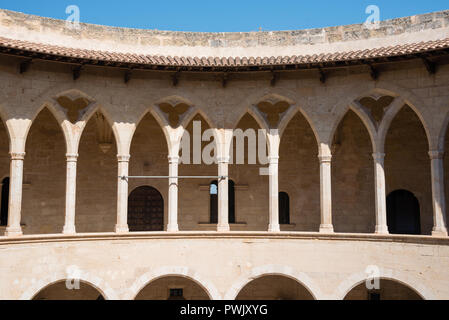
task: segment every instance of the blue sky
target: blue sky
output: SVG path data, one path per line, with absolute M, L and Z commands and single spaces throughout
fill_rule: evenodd
M 363 23 L 368 16 L 365 12 L 365 8 L 369 5 L 377 5 L 380 9 L 381 20 L 449 9 L 449 0 L 407 0 L 342 0 L 338 1 L 334 0 L 258 0 L 227 0 L 223 1 L 211 0 L 158 1 L 150 0 L 111 0 L 107 1 L 101 0 L 0 0 L 0 8 L 61 19 L 65 19 L 67 15 L 65 10 L 68 5 L 76 5 L 80 8 L 81 22 L 115 26 L 165 30 L 216 32 L 251 31 L 264 30 L 288 30 L 332 26 L 359 23 Z

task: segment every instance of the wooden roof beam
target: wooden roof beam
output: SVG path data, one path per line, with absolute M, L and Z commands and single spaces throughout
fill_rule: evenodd
M 181 71 L 179 68 L 172 76 L 172 84 L 175 88 L 177 86 L 179 82 L 179 78 L 181 73 Z
M 130 79 L 131 81 L 132 73 L 132 69 L 129 69 L 125 71 L 124 76 L 124 82 L 125 84 L 129 83 Z
M 30 66 L 32 62 L 32 59 L 28 59 L 21 61 L 19 65 L 19 70 L 20 74 L 22 74 L 28 71 Z
M 366 65 L 369 67 L 370 71 L 370 75 L 373 80 L 377 80 L 379 76 L 379 70 L 374 67 L 370 62 L 366 62 Z
M 225 71 L 222 75 L 222 87 L 225 88 L 226 88 L 226 87 L 228 83 L 229 78 L 228 77 L 228 73 Z
M 73 80 L 75 80 L 75 81 L 80 78 L 82 67 L 82 65 L 78 65 L 80 66 L 75 66 L 72 68 Z
M 327 78 L 326 74 L 321 67 L 319 68 L 318 69 L 319 73 L 320 77 L 320 79 L 319 77 L 320 82 L 324 84 L 326 82 Z
M 437 65 L 435 61 L 432 61 L 426 57 L 422 57 L 422 60 L 430 76 L 436 73 L 437 69 Z

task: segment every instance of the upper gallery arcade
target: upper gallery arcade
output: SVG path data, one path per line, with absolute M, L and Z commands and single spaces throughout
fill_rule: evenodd
M 236 33 L 194 33 L 128 29 L 82 24 L 79 29 L 67 29 L 65 22 L 0 10 L 0 176 L 2 180 L 1 222 L 7 237 L 38 234 L 107 232 L 126 233 L 136 231 L 242 231 L 404 234 L 447 236 L 446 208 L 449 192 L 445 186 L 449 169 L 447 129 L 449 117 L 449 15 L 448 11 L 381 22 L 379 29 L 370 30 L 360 25 L 298 31 Z M 261 164 L 236 164 L 231 161 L 232 132 L 236 129 L 266 129 L 269 175 L 260 175 Z M 217 146 L 215 164 L 183 164 L 179 162 L 181 138 L 187 132 L 193 134 L 193 121 L 201 121 L 201 130 L 211 129 Z M 132 179 L 136 176 L 149 176 L 153 179 Z

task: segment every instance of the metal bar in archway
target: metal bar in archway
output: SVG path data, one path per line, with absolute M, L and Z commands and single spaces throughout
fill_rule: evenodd
M 229 177 L 227 176 L 119 176 L 122 180 L 131 179 L 225 179 Z

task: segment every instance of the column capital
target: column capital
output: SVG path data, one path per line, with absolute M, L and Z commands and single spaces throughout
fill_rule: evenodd
M 10 153 L 11 159 L 12 160 L 24 160 L 26 153 L 24 152 L 12 152 Z
M 130 155 L 117 155 L 118 162 L 129 162 L 130 158 Z
M 168 156 L 168 160 L 170 164 L 179 164 L 180 157 L 178 156 Z
M 431 160 L 436 160 L 443 159 L 444 157 L 444 152 L 439 150 L 430 150 L 432 151 L 428 151 L 430 152 L 428 153 Z
M 332 159 L 332 155 L 320 155 L 318 156 L 320 163 L 331 163 Z
M 372 156 L 375 161 L 383 161 L 385 158 L 386 154 L 381 152 L 375 152 L 377 153 L 373 153 Z
M 67 153 L 66 156 L 67 162 L 76 162 L 78 157 L 79 157 L 79 154 L 71 154 Z

